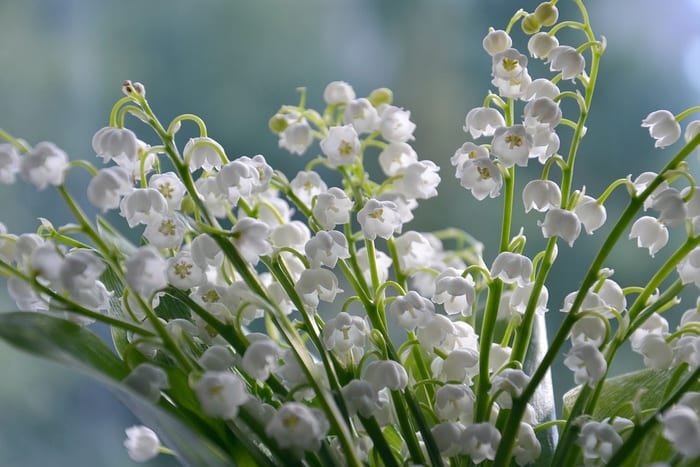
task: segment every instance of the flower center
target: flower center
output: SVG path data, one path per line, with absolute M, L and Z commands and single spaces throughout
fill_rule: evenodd
M 339 144 L 338 150 L 340 155 L 344 156 L 348 156 L 352 154 L 353 152 L 353 146 L 348 142 L 344 140 Z
M 173 194 L 175 190 L 171 185 L 171 184 L 166 182 L 166 183 L 161 184 L 158 188 L 158 189 L 163 196 L 167 199 L 171 199 Z
M 488 168 L 484 167 L 477 167 L 477 169 L 476 169 L 482 179 L 487 179 L 491 178 L 490 172 Z
M 504 58 L 502 61 L 502 65 L 505 70 L 511 72 L 509 71 L 514 71 L 519 64 L 518 60 L 513 58 Z
M 171 236 L 176 234 L 176 227 L 175 223 L 171 220 L 164 220 L 161 224 L 158 230 L 162 235 L 167 236 Z
M 174 269 L 175 274 L 181 278 L 181 279 L 185 279 L 187 277 L 191 274 L 192 264 L 187 263 L 183 261 L 182 261 L 175 264 Z
M 521 137 L 512 133 L 505 138 L 505 142 L 509 145 L 510 149 L 514 149 L 515 147 L 519 147 L 521 146 L 523 142 Z

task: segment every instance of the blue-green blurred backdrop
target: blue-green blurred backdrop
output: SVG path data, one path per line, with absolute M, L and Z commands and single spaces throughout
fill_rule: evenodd
M 193 112 L 206 119 L 210 135 L 222 143 L 231 155 L 264 154 L 274 166 L 293 174 L 304 162 L 278 149 L 276 137 L 267 131 L 267 120 L 281 104 L 297 102 L 296 87 L 307 86 L 310 104 L 320 104 L 325 83 L 339 79 L 350 82 L 361 96 L 382 85 L 392 88 L 398 105 L 409 108 L 417 125 L 415 147 L 421 158 L 432 159 L 442 166 L 441 198 L 423 203 L 411 228 L 424 231 L 456 223 L 487 243 L 486 262 L 494 258 L 493 232 L 501 200 L 477 203 L 457 185 L 448 157 L 467 139 L 461 128 L 466 111 L 480 104 L 489 87 L 490 59 L 479 45 L 489 26 L 502 28 L 516 8 L 534 9 L 538 1 L 472 0 L 335 1 L 113 0 L 0 0 L 0 127 L 32 143 L 52 140 L 75 158 L 92 158 L 91 135 L 106 123 L 111 106 L 120 96 L 120 83 L 127 78 L 145 83 L 151 104 L 165 121 L 180 113 Z M 639 122 L 648 112 L 663 107 L 677 113 L 700 99 L 700 1 L 619 0 L 592 4 L 590 13 L 597 33 L 608 39 L 597 95 L 577 167 L 576 187 L 586 184 L 587 192 L 596 196 L 612 179 L 659 168 L 671 153 L 657 150 Z M 104 388 L 78 374 L 35 360 L 0 343 L 0 467 L 132 466 L 122 447 L 123 429 L 136 421 Z M 39 194 L 21 182 L 13 186 L 0 186 L 0 218 L 14 234 L 36 229 L 37 217 L 50 215 L 57 225 L 70 219 L 50 189 Z M 578 239 L 575 257 L 565 244 L 560 249 L 560 260 L 551 275 L 548 323 L 556 327 L 561 300 L 581 279 L 585 261 L 601 241 L 600 235 Z M 643 281 L 655 264 L 628 243 L 617 249 L 610 263 L 623 287 Z M 540 242 L 535 216 L 518 215 L 516 222 L 531 229 L 529 252 Z M 86 178 L 71 174 L 71 190 L 82 197 Z M 570 372 L 562 372 L 555 383 L 559 392 L 572 384 Z M 625 198 L 614 195 L 607 208 L 614 219 Z M 573 1 L 561 0 L 562 16 L 573 11 Z M 12 309 L 3 287 L 1 310 Z M 524 50 L 524 37 L 516 32 L 516 45 Z M 159 459 L 149 465 L 174 465 L 167 459 Z M 640 359 L 632 357 L 628 365 L 638 365 Z

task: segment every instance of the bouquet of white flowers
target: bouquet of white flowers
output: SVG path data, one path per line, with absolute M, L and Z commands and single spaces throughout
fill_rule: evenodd
M 595 36 L 582 0 L 575 0 L 581 19 L 561 20 L 554 0 L 529 13 L 519 9 L 503 29 L 489 29 L 482 46 L 492 58 L 492 92 L 466 115 L 464 129 L 470 138 L 450 158 L 456 178 L 474 199 L 503 198 L 498 251 L 486 251 L 480 242 L 455 225 L 424 233 L 408 228 L 420 200 L 436 197 L 440 176 L 436 163 L 420 159 L 410 144 L 416 126 L 407 110 L 394 104 L 391 90 L 382 87 L 361 98 L 345 81 L 331 82 L 322 93 L 327 106 L 319 111 L 307 107 L 304 88 L 297 105 L 284 105 L 269 121 L 281 148 L 302 157 L 318 142 L 319 154 L 291 178 L 270 166 L 262 155 L 231 157 L 196 115 L 182 114 L 165 126 L 149 106 L 143 84 L 127 81 L 105 127 L 96 132 L 91 143 L 104 168 L 84 160 L 73 161 L 51 142 L 31 144 L 0 131 L 0 183 L 14 183 L 18 175 L 38 190 L 55 189 L 75 216 L 75 223 L 57 227 L 44 218 L 36 233 L 11 234 L 0 223 L 0 271 L 20 311 L 0 314 L 0 338 L 24 350 L 87 371 L 103 380 L 145 424 L 126 429 L 128 455 L 140 462 L 166 452 L 189 466 L 468 465 L 696 465 L 700 452 L 700 306 L 684 311 L 673 331 L 666 317 L 678 312 L 679 294 L 692 283 L 700 288 L 700 192 L 685 161 L 700 142 L 700 120 L 685 125 L 685 144 L 658 173 L 645 172 L 614 181 L 597 198 L 574 186 L 574 168 L 591 106 L 605 41 Z M 573 247 L 582 231 L 592 234 L 607 222 L 613 224 L 583 278 L 575 278 L 561 308 L 566 317 L 550 340 L 543 325 L 548 306 L 548 277 L 561 243 Z M 686 231 L 682 242 L 641 285 L 619 285 L 608 262 L 611 251 L 625 234 L 654 257 L 667 245 L 670 227 Z M 77 166 L 91 172 L 86 199 L 103 213 L 116 210 L 141 239 L 135 244 L 103 216 L 88 217 L 63 184 L 68 173 Z M 680 122 L 700 108 L 693 107 L 676 115 L 661 109 L 642 120 L 658 148 L 674 145 L 682 134 Z M 563 352 L 575 385 L 557 408 L 552 389 L 550 367 Z M 613 378 L 606 376 L 617 352 L 628 345 L 643 358 L 644 370 Z M 534 252 L 512 215 L 520 205 L 539 218 L 534 235 L 546 238 L 546 248 Z M 548 77 L 532 78 L 528 70 L 528 57 L 512 45 L 511 30 L 519 24 L 526 35 L 529 56 L 548 65 Z M 630 195 L 627 207 L 610 222 L 604 202 L 620 186 Z M 154 131 L 162 143 L 150 146 L 125 125 L 129 116 Z M 114 350 L 88 328 L 96 320 L 110 326 Z M 580 44 L 559 44 L 564 28 L 580 33 Z M 195 124 L 199 135 L 183 142 L 178 134 L 183 124 Z M 366 170 L 367 161 L 375 158 L 383 174 L 379 179 Z M 527 178 L 516 200 L 516 172 Z

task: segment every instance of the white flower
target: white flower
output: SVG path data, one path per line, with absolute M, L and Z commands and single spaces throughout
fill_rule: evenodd
M 507 368 L 493 376 L 490 394 L 495 397 L 501 408 L 509 409 L 512 408 L 512 402 L 514 398 L 518 398 L 529 382 L 531 378 L 525 372 L 519 369 Z
M 244 260 L 254 265 L 258 263 L 260 256 L 265 256 L 272 253 L 272 247 L 268 240 L 270 229 L 266 224 L 253 218 L 246 217 L 238 220 L 231 230 L 233 238 L 233 242 L 238 248 L 239 252 Z
M 174 257 L 168 259 L 167 276 L 169 283 L 175 287 L 185 290 L 201 285 L 207 280 L 203 270 L 194 262 L 191 251 L 183 249 Z
M 530 283 L 523 286 L 517 286 L 513 291 L 508 302 L 510 312 L 510 316 L 516 323 L 520 323 L 525 312 L 534 287 L 534 283 Z M 543 285 L 536 302 L 535 312 L 540 313 L 545 313 L 547 310 L 547 302 L 549 297 L 547 288 Z
M 383 138 L 391 143 L 399 143 L 408 141 L 414 139 L 413 135 L 416 125 L 410 119 L 410 112 L 394 106 L 389 105 L 382 110 L 381 115 L 380 130 Z
M 467 141 L 458 149 L 451 158 L 450 161 L 452 165 L 458 168 L 458 172 L 461 170 L 460 167 L 465 161 L 470 160 L 489 157 L 489 150 L 483 146 L 477 145 L 472 142 Z
M 348 103 L 343 114 L 343 122 L 346 124 L 352 124 L 358 134 L 367 133 L 371 133 L 379 129 L 380 119 L 378 111 L 367 98 L 361 98 L 360 99 L 352 100 Z
M 523 98 L 525 95 L 532 81 L 530 76 L 526 70 L 524 70 L 518 77 L 507 79 L 497 77 L 493 77 L 492 84 L 498 88 L 498 94 L 504 98 Z
M 225 155 L 225 151 L 220 144 L 211 138 L 207 137 L 197 137 L 189 140 L 183 150 L 183 156 L 188 165 L 191 173 L 201 168 L 208 172 L 214 169 L 219 169 L 222 165 L 222 155 Z
M 655 218 L 648 216 L 643 216 L 635 221 L 630 231 L 629 239 L 637 239 L 637 244 L 639 248 L 648 248 L 650 256 L 653 257 L 661 248 L 667 244 L 669 237 L 668 229 L 665 225 L 661 223 Z
M 497 128 L 505 126 L 505 121 L 503 115 L 496 109 L 484 107 L 476 107 L 468 112 L 465 119 L 465 125 L 463 128 L 465 132 L 469 132 L 473 139 L 483 136 L 492 136 Z
M 684 133 L 684 139 L 687 144 L 696 136 L 700 133 L 700 120 L 694 120 L 687 124 L 686 129 Z
M 445 384 L 438 389 L 435 394 L 435 401 L 434 406 L 435 412 L 439 419 L 445 421 L 459 421 L 466 424 L 470 424 L 473 420 L 474 408 L 476 397 L 471 388 L 464 384 Z
M 520 423 L 520 424 L 513 452 L 513 457 L 518 465 L 523 466 L 534 463 L 541 454 L 541 445 L 531 425 L 527 423 Z
M 126 272 L 125 274 L 127 285 L 136 292 L 148 297 L 156 291 L 167 286 L 167 262 L 153 246 L 146 246 L 140 248 L 126 260 Z
M 197 398 L 201 405 L 202 409 L 206 415 L 227 420 L 235 418 L 237 416 L 240 406 L 244 404 L 250 399 L 250 395 L 242 378 L 236 374 L 229 372 L 220 372 L 206 371 L 196 384 L 194 388 Z
M 65 152 L 52 143 L 48 142 L 40 142 L 20 159 L 20 176 L 27 182 L 33 185 L 39 190 L 43 190 L 49 185 L 59 186 L 63 184 L 66 170 L 69 166 L 69 162 L 68 157 Z
M 309 240 L 311 234 L 307 224 L 297 220 L 275 226 L 272 230 L 270 236 L 270 240 L 273 246 L 278 249 L 285 247 L 289 247 L 297 251 L 302 251 Z
M 325 89 L 323 94 L 325 102 L 330 105 L 346 104 L 355 98 L 355 93 L 351 85 L 342 81 L 333 81 L 328 84 Z
M 92 139 L 92 146 L 98 157 L 102 158 L 104 163 L 114 160 L 121 166 L 130 166 L 139 159 L 139 154 L 140 142 L 132 131 L 126 128 L 104 127 L 95 133 Z
M 139 189 L 141 188 L 132 191 L 123 198 L 120 204 L 120 214 L 126 218 L 129 227 L 134 227 L 139 224 L 148 224 L 159 218 L 168 211 L 167 199 L 157 190 L 152 188 Z
M 282 350 L 273 339 L 265 337 L 254 341 L 247 347 L 241 361 L 241 368 L 252 377 L 258 381 L 263 382 L 267 380 L 272 372 L 276 371 L 279 366 L 279 360 L 282 354 Z
M 466 278 L 461 276 L 458 271 L 452 268 L 447 268 L 438 275 L 435 282 L 435 290 L 432 299 L 434 303 L 443 304 L 446 313 L 450 315 L 459 314 L 466 317 L 471 316 L 472 312 L 472 306 L 476 297 L 474 279 L 468 274 Z
M 403 329 L 412 330 L 418 327 L 422 327 L 434 316 L 435 312 L 433 303 L 427 299 L 421 296 L 415 291 L 409 291 L 406 295 L 397 297 L 390 305 L 388 311 L 396 321 Z
M 221 371 L 219 372 L 227 371 L 236 361 L 233 352 L 229 347 L 221 345 L 212 345 L 205 350 L 198 360 L 203 369 L 211 371 Z M 249 334 L 249 340 L 251 337 Z
M 333 318 L 326 321 L 322 331 L 322 339 L 326 350 L 332 351 L 337 356 L 342 359 L 347 363 L 358 363 L 364 352 L 364 346 L 370 331 L 369 327 L 364 318 L 344 312 L 340 312 Z
M 543 180 L 537 179 L 527 183 L 523 190 L 522 196 L 525 209 L 525 212 L 529 212 L 533 208 L 539 212 L 543 212 L 553 208 L 559 207 L 561 200 L 561 191 L 558 185 L 554 182 L 550 180 Z
M 695 248 L 684 258 L 677 264 L 677 270 L 683 284 L 687 284 L 691 282 L 695 283 L 696 286 L 700 288 L 700 248 Z
M 668 226 L 672 226 L 684 223 L 687 217 L 687 209 L 686 204 L 682 198 L 680 192 L 674 188 L 668 188 L 656 193 L 655 193 L 651 202 L 651 208 L 659 212 L 658 221 Z
M 560 44 L 556 36 L 543 32 L 538 32 L 530 37 L 528 44 L 528 50 L 531 56 L 541 59 L 546 59 L 551 51 Z
M 61 286 L 72 293 L 81 289 L 87 289 L 93 286 L 106 269 L 104 262 L 92 250 L 84 249 L 77 249 L 69 252 L 65 255 L 61 264 L 59 273 Z
M 311 171 L 300 171 L 290 183 L 290 187 L 293 193 L 307 206 L 311 206 L 314 197 L 328 190 L 327 186 L 318 173 Z
M 315 236 L 306 242 L 304 249 L 306 255 L 310 262 L 313 268 L 317 268 L 323 265 L 334 269 L 338 259 L 344 259 L 350 257 L 349 253 L 347 241 L 344 235 L 340 232 L 333 230 L 329 231 L 318 231 Z
M 161 445 L 159 438 L 154 431 L 147 427 L 143 426 L 133 426 L 124 430 L 127 437 L 124 442 L 125 447 L 131 460 L 138 462 L 146 462 L 158 455 L 160 451 Z
M 596 199 L 587 195 L 581 195 L 573 211 L 577 215 L 587 234 L 591 234 L 605 223 L 607 216 L 606 209 L 602 204 L 598 203 Z
M 369 363 L 365 368 L 365 373 L 363 379 L 371 384 L 373 388 L 377 391 L 386 387 L 393 391 L 400 391 L 406 388 L 408 384 L 408 375 L 404 367 L 398 362 L 391 360 L 376 360 Z
M 168 377 L 164 370 L 149 363 L 141 363 L 133 369 L 123 381 L 124 384 L 144 397 L 155 404 L 160 398 L 162 390 L 170 388 Z
M 6 184 L 10 184 L 14 183 L 16 176 L 20 169 L 20 158 L 16 148 L 10 144 L 0 144 L 0 183 Z
M 390 257 L 380 250 L 375 250 L 375 260 L 379 282 L 384 282 L 387 280 L 392 261 Z M 365 279 L 368 283 L 372 281 L 371 276 L 367 249 L 363 247 L 357 251 L 356 255 L 358 264 L 363 274 Z
M 160 249 L 167 248 L 178 248 L 182 243 L 185 233 L 186 227 L 182 219 L 174 215 L 170 214 L 169 215 L 161 216 L 151 221 L 147 224 L 143 234 L 150 244 Z
M 663 426 L 662 436 L 670 441 L 673 446 L 674 450 L 688 458 L 694 458 L 700 455 L 700 420 L 697 413 L 689 407 L 682 405 L 676 405 L 668 410 L 658 418 Z
M 456 176 L 460 181 L 461 186 L 471 191 L 472 195 L 478 200 L 482 200 L 487 197 L 493 198 L 499 196 L 501 188 L 503 184 L 503 177 L 498 167 L 487 157 L 477 157 L 479 158 L 465 160 L 457 167 Z
M 587 463 L 602 461 L 602 463 L 607 463 L 614 453 L 619 448 L 623 441 L 621 437 L 617 432 L 610 424 L 594 421 L 589 421 L 582 426 L 577 443 L 583 448 L 583 457 Z
M 214 238 L 206 234 L 201 234 L 194 238 L 190 246 L 192 260 L 197 266 L 203 270 L 206 270 L 208 266 L 212 266 L 216 268 L 220 267 L 223 262 L 224 254 Z
M 327 136 L 320 141 L 321 150 L 328 159 L 329 164 L 334 167 L 354 164 L 358 157 L 361 145 L 357 132 L 353 126 L 349 124 L 347 125 L 330 127 Z
M 349 413 L 353 415 L 357 413 L 366 418 L 371 417 L 379 408 L 379 404 L 378 393 L 369 382 L 357 379 L 353 379 L 341 389 L 342 395 Z
M 655 147 L 665 147 L 670 145 L 677 141 L 681 134 L 681 128 L 679 124 L 672 113 L 666 110 L 657 110 L 649 114 L 642 122 L 642 127 L 649 128 L 649 132 L 651 137 L 656 140 Z
M 591 387 L 595 387 L 597 383 L 605 374 L 607 370 L 607 364 L 603 355 L 598 348 L 589 342 L 583 342 L 581 343 L 576 343 L 571 349 L 565 358 L 564 363 L 570 370 L 574 371 L 574 379 L 576 384 L 587 384 Z
M 571 211 L 558 208 L 552 208 L 545 213 L 545 218 L 543 222 L 537 222 L 542 229 L 543 236 L 546 238 L 559 237 L 566 241 L 571 247 L 580 234 L 581 230 L 581 225 L 580 221 L 575 213 Z
M 464 426 L 458 423 L 452 422 L 444 422 L 433 425 L 431 429 L 431 433 L 442 456 L 447 457 L 452 457 L 461 453 L 462 449 L 462 433 L 464 429 Z
M 553 99 L 561 93 L 560 89 L 551 81 L 543 78 L 539 78 L 534 80 L 528 85 L 524 95 L 524 100 L 528 101 L 531 100 L 542 97 L 546 97 Z
M 692 371 L 700 367 L 700 336 L 689 334 L 685 334 L 673 342 L 674 364 L 679 366 L 682 362 L 688 364 L 689 370 Z
M 538 131 L 543 130 L 553 130 L 560 122 L 563 115 L 558 103 L 547 97 L 538 97 L 529 101 L 524 108 L 523 122 L 525 127 L 532 135 Z
M 378 236 L 382 238 L 387 239 L 395 233 L 400 233 L 402 228 L 402 221 L 396 204 L 390 201 L 380 201 L 376 199 L 369 199 L 357 214 L 357 219 L 362 229 L 363 234 L 366 239 L 373 240 Z
M 491 30 L 484 38 L 482 43 L 483 47 L 489 55 L 493 56 L 498 53 L 502 52 L 511 47 L 512 41 L 508 33 L 502 30 Z
M 533 266 L 532 262 L 528 257 L 518 254 L 510 252 L 501 252 L 494 260 L 491 270 L 491 277 L 500 279 L 505 283 L 510 284 L 514 283 L 522 287 L 530 283 L 530 277 L 532 273 Z
M 422 199 L 428 199 L 437 196 L 437 187 L 441 180 L 438 174 L 439 168 L 436 164 L 428 160 L 413 162 L 396 173 L 401 177 L 393 181 L 393 188 L 399 193 L 407 198 Z
M 515 49 L 509 48 L 492 55 L 492 76 L 497 79 L 506 80 L 517 80 L 521 78 L 524 73 L 527 73 L 526 69 L 528 60 L 526 56 L 520 53 Z
M 389 143 L 382 151 L 379 156 L 379 163 L 385 175 L 390 176 L 396 175 L 398 173 L 404 168 L 418 161 L 418 157 L 414 149 L 408 144 L 404 142 L 400 142 L 398 143 Z
M 514 165 L 522 166 L 526 166 L 528 161 L 530 151 L 532 144 L 532 139 L 523 125 L 515 125 L 511 127 L 501 127 L 495 130 L 492 142 L 492 152 L 505 167 L 510 167 Z
M 329 428 L 329 424 L 324 414 L 320 410 L 310 408 L 303 404 L 294 402 L 287 402 L 281 406 L 267 424 L 264 432 L 276 442 L 281 449 L 298 449 L 304 451 L 317 451 L 321 445 L 321 441 L 325 438 Z
M 478 375 L 479 371 L 479 354 L 477 350 L 473 348 L 458 348 L 450 351 L 445 359 L 438 357 L 434 359 L 431 365 L 431 370 L 434 377 L 442 381 L 456 381 L 471 385 L 474 377 Z
M 197 194 L 211 214 L 218 218 L 225 218 L 231 207 L 229 202 L 228 202 L 226 193 L 222 192 L 217 184 L 216 177 L 213 176 L 209 177 L 201 177 L 196 180 L 195 183 Z
M 572 328 L 571 335 L 572 344 L 588 342 L 598 347 L 604 343 L 607 333 L 606 323 L 597 315 L 584 315 L 578 319 Z
M 467 426 L 462 433 L 462 445 L 463 453 L 469 456 L 474 463 L 478 464 L 487 459 L 494 460 L 496 452 L 501 440 L 501 435 L 495 426 L 490 423 L 479 423 Z
M 653 369 L 666 369 L 670 367 L 674 356 L 671 346 L 662 335 L 655 333 L 648 333 L 640 339 L 637 350 L 643 357 L 645 367 Z
M 167 202 L 170 211 L 179 210 L 182 202 L 186 193 L 186 189 L 183 183 L 174 172 L 167 172 L 153 175 L 149 180 L 148 187 L 156 189 L 163 195 Z
M 24 311 L 32 311 L 49 310 L 48 298 L 37 294 L 28 283 L 23 280 L 16 277 L 10 277 L 7 281 L 7 288 L 9 296 L 14 300 L 19 310 Z
M 399 261 L 399 265 L 403 271 L 416 268 L 420 268 L 428 264 L 433 263 L 436 256 L 440 254 L 439 247 L 430 241 L 429 235 L 425 235 L 415 231 L 409 231 L 395 238 L 394 244 Z
M 577 50 L 570 46 L 557 46 L 550 50 L 548 56 L 550 66 L 550 70 L 555 72 L 560 71 L 564 80 L 570 79 L 574 80 L 576 76 L 583 72 L 585 67 L 585 59 Z
M 301 295 L 305 303 L 314 308 L 319 305 L 319 299 L 328 302 L 333 302 L 337 294 L 343 291 L 338 285 L 338 279 L 332 271 L 327 269 L 317 268 L 319 269 L 307 269 L 303 271 L 295 286 L 296 291 Z
M 119 166 L 113 166 L 99 170 L 98 174 L 89 181 L 87 189 L 87 197 L 91 204 L 99 209 L 103 212 L 119 207 L 122 197 L 130 193 L 133 189 L 132 181 L 129 172 L 125 169 Z
M 230 203 L 235 206 L 241 198 L 246 199 L 252 194 L 258 178 L 258 174 L 253 166 L 244 162 L 239 158 L 223 166 L 216 176 L 216 182 L 221 192 L 225 194 Z
M 279 140 L 278 144 L 280 148 L 284 148 L 293 154 L 302 155 L 309 147 L 313 142 L 313 133 L 311 128 L 306 119 L 302 118 L 290 123 L 279 135 Z

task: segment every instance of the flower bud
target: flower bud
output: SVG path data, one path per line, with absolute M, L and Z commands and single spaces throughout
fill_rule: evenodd
M 368 97 L 368 99 L 373 106 L 378 107 L 383 104 L 390 105 L 393 101 L 393 92 L 388 88 L 379 88 L 372 91 Z
M 512 40 L 508 34 L 502 30 L 491 30 L 483 40 L 483 47 L 489 55 L 493 56 L 510 48 L 512 44 Z
M 529 14 L 521 21 L 521 26 L 524 33 L 530 35 L 538 32 L 542 25 L 535 15 L 536 14 Z
M 528 42 L 528 50 L 531 56 L 541 59 L 546 59 L 550 51 L 559 45 L 557 38 L 544 32 L 538 32 L 532 36 Z
M 558 10 L 556 6 L 548 2 L 539 4 L 534 12 L 534 15 L 539 22 L 544 26 L 553 26 L 557 22 L 558 18 Z

